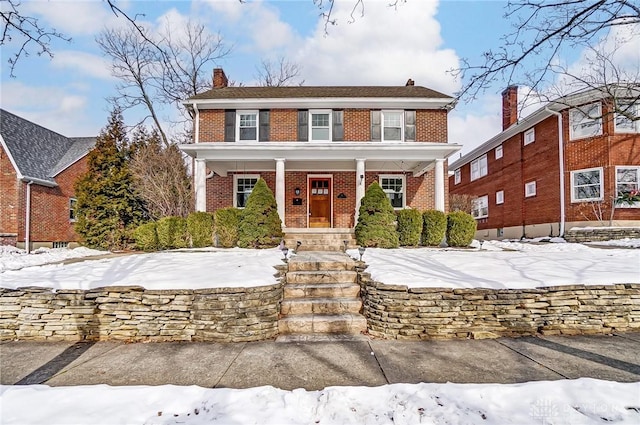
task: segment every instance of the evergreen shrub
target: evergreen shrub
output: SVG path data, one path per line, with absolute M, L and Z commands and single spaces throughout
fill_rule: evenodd
M 392 206 L 388 198 L 380 186 L 377 182 L 373 182 L 367 189 L 361 203 L 358 220 L 355 230 L 355 236 L 359 245 L 367 247 L 394 248 L 399 247 L 399 241 L 398 234 L 396 230 L 396 215 Z
M 470 245 L 475 235 L 477 224 L 472 215 L 461 211 L 456 211 L 448 214 L 447 219 L 447 243 L 449 246 L 460 247 L 466 247 Z
M 447 229 L 447 217 L 444 212 L 437 210 L 426 210 L 423 214 L 422 244 L 426 246 L 439 246 L 443 241 L 445 237 Z
M 422 214 L 417 209 L 404 209 L 397 212 L 397 229 L 399 237 L 399 244 L 402 246 L 415 246 L 419 245 L 423 226 L 423 221 Z
M 137 227 L 134 231 L 133 235 L 135 243 L 137 249 L 149 252 L 152 251 L 157 251 L 159 248 L 158 237 L 156 229 L 156 222 L 149 222 L 141 225 Z
M 277 211 L 277 207 L 274 195 L 263 179 L 259 179 L 253 189 L 247 200 L 246 206 L 242 212 L 238 234 L 238 246 L 245 248 L 271 248 L 277 246 L 281 241 L 283 236 L 281 219 Z
M 199 248 L 211 246 L 213 245 L 213 239 L 214 219 L 213 214 L 206 212 L 193 212 L 187 216 L 186 220 L 188 233 L 191 239 L 191 246 L 195 248 Z
M 168 217 L 164 217 L 157 221 L 156 227 L 160 249 L 169 249 L 184 248 L 189 246 L 189 235 L 187 229 L 187 223 L 185 218 L 170 216 Z
M 214 216 L 214 227 L 218 245 L 227 248 L 236 247 L 238 244 L 238 231 L 240 223 L 241 210 L 234 208 L 223 208 L 215 211 Z

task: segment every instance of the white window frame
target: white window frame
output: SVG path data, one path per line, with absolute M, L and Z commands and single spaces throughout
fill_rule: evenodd
M 536 196 L 537 193 L 536 180 L 525 183 L 524 189 L 525 193 L 525 197 L 532 197 Z
M 615 129 L 615 133 L 640 133 L 640 120 L 633 121 L 623 115 L 616 112 L 614 117 Z M 640 116 L 640 102 L 634 105 L 632 99 L 620 99 L 616 101 L 618 109 L 624 109 L 629 107 L 628 111 L 636 117 Z M 619 128 L 619 120 L 627 123 L 626 127 Z
M 503 156 L 503 145 L 501 144 L 495 148 L 495 158 L 496 160 L 502 158 Z
M 234 174 L 233 185 L 233 206 L 236 208 L 240 209 L 244 209 L 246 207 L 242 207 L 238 206 L 237 198 L 238 192 L 238 179 L 256 179 L 256 184 L 259 179 L 260 179 L 260 175 L 258 174 Z
M 259 138 L 259 110 L 236 110 L 236 142 L 257 142 Z M 255 139 L 240 139 L 240 128 L 241 115 L 249 115 L 254 113 L 256 117 L 256 134 Z
M 406 183 L 406 176 L 403 174 L 388 174 L 382 175 L 382 173 L 379 177 L 379 183 L 381 187 L 391 202 L 389 195 L 392 193 L 396 193 L 384 188 L 382 182 L 383 179 L 402 179 L 402 207 L 394 207 L 395 210 L 405 209 L 406 207 L 407 190 Z
M 524 146 L 532 143 L 535 142 L 535 128 L 532 127 L 524 132 L 523 139 Z
M 487 155 L 485 154 L 470 163 L 471 177 L 471 182 L 485 176 L 488 174 L 488 166 Z M 474 165 L 476 169 L 474 172 Z
M 570 109 L 569 112 L 569 124 L 570 140 L 574 140 L 601 135 L 603 130 L 602 121 L 602 106 L 600 102 L 597 102 Z M 597 127 L 595 130 L 589 131 L 582 130 L 588 125 L 593 123 L 597 123 Z M 594 119 L 589 117 L 586 111 L 590 110 L 595 107 L 596 111 L 591 114 L 599 117 Z
M 495 195 L 496 197 L 496 202 L 495 200 L 496 205 L 503 204 L 504 202 L 504 191 L 502 190 L 498 191 L 497 191 Z
M 404 110 L 382 110 L 381 113 L 380 123 L 381 125 L 381 141 L 386 142 L 400 142 L 404 141 Z M 385 138 L 385 115 L 390 113 L 396 114 L 396 113 L 400 115 L 400 139 L 391 139 L 389 140 Z M 394 126 L 389 128 L 395 128 Z
M 332 109 L 318 109 L 316 110 L 309 110 L 308 122 L 309 130 L 308 140 L 311 142 L 332 142 L 332 124 L 333 126 L 332 119 Z M 327 114 L 329 119 L 328 124 L 328 139 L 313 139 L 313 130 L 314 129 L 313 122 L 313 114 Z M 324 127 L 314 127 L 317 128 L 326 128 Z
M 459 168 L 454 171 L 454 184 L 456 185 L 461 183 L 461 169 Z
M 488 195 L 484 195 L 473 200 L 472 212 L 471 213 L 474 219 L 481 219 L 489 217 L 489 206 Z
M 627 170 L 635 170 L 636 176 L 635 189 L 631 189 L 636 191 L 640 190 L 640 166 L 615 166 L 616 195 L 617 198 L 621 192 L 618 188 L 619 185 L 624 184 L 626 185 L 633 184 L 633 182 L 619 182 L 618 177 L 618 170 L 622 169 Z M 640 202 L 635 202 L 631 204 L 624 202 L 616 204 L 616 208 L 640 208 Z
M 76 208 L 77 202 L 77 198 L 73 197 L 69 197 L 69 221 L 72 222 L 76 222 L 77 220 L 77 206 Z
M 570 179 L 571 183 L 571 202 L 574 203 L 594 201 L 599 201 L 604 199 L 604 174 L 603 167 L 595 167 L 593 168 L 583 169 L 571 171 Z M 575 175 L 579 173 L 583 173 L 593 171 L 598 170 L 600 177 L 599 182 L 600 196 L 596 198 L 575 198 Z

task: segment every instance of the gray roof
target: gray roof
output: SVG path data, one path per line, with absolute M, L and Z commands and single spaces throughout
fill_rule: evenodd
M 84 156 L 95 144 L 95 138 L 69 138 L 13 114 L 0 108 L 0 133 L 5 144 L 18 169 L 17 171 L 24 177 L 31 177 L 55 184 L 54 176 Z
M 446 99 L 451 97 L 437 91 L 420 86 L 287 86 L 283 87 L 233 87 L 215 88 L 193 96 L 188 100 L 213 99 L 262 99 L 285 98 L 408 98 L 427 98 Z

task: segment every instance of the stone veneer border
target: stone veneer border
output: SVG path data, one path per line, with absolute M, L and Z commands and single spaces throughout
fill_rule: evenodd
M 640 227 L 622 227 L 618 228 L 606 227 L 600 228 L 593 227 L 589 228 L 583 228 L 571 229 L 566 232 L 564 236 L 567 242 L 576 243 L 601 241 L 616 240 L 627 238 L 640 238 Z

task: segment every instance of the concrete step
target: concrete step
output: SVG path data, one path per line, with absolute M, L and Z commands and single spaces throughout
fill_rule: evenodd
M 315 243 L 313 244 L 304 244 L 298 248 L 298 252 L 311 251 L 323 251 L 344 252 L 344 246 L 340 245 L 332 245 L 324 243 Z M 352 246 L 348 246 L 347 249 L 356 248 Z
M 348 334 L 357 335 L 366 332 L 367 326 L 365 317 L 358 314 L 311 314 L 307 315 L 296 315 L 280 319 L 278 323 L 280 334 L 311 334 L 315 333 L 322 334 Z
M 342 297 L 338 298 L 306 298 L 286 299 L 281 302 L 281 315 L 288 315 L 325 314 L 330 314 L 359 313 L 362 307 L 362 302 L 360 298 L 351 298 Z
M 356 264 L 354 260 L 345 254 L 334 252 L 310 252 L 301 252 L 291 258 L 289 262 L 289 272 L 304 271 L 319 271 L 354 270 Z
M 288 284 L 312 284 L 335 283 L 357 283 L 357 271 L 341 270 L 326 271 L 322 270 L 320 271 L 294 271 L 296 272 L 289 271 L 286 275 L 286 280 Z
M 287 334 L 278 336 L 275 341 L 279 343 L 316 342 L 366 342 L 370 340 L 365 334 L 330 334 L 312 333 L 310 334 Z
M 319 298 L 326 297 L 358 297 L 360 292 L 360 287 L 358 284 L 346 283 L 336 283 L 334 284 L 288 284 L 284 286 L 284 299 L 300 298 L 305 297 Z

